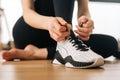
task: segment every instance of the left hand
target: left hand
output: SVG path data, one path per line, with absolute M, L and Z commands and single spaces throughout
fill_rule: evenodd
M 76 26 L 77 28 L 78 29 L 74 31 L 78 34 L 79 39 L 86 41 L 89 40 L 91 34 L 93 29 L 94 29 L 94 22 L 89 18 L 85 16 L 83 16 L 79 18 L 78 21 L 78 25 Z M 82 24 L 82 25 L 81 26 L 81 24 Z

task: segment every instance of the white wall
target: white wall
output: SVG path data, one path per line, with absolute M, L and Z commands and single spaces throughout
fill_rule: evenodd
M 89 5 L 91 16 L 92 19 L 94 20 L 95 28 L 93 33 L 108 34 L 114 36 L 115 38 L 119 38 L 118 37 L 120 38 L 120 22 L 119 23 L 120 19 L 120 3 L 110 3 L 94 2 L 90 2 Z M 12 29 L 16 21 L 21 15 L 22 13 L 21 5 L 20 1 L 22 0 L 0 0 L 1 2 L 2 9 L 3 7 L 5 10 L 5 12 L 7 19 L 10 32 L 11 34 L 12 30 Z M 5 25 L 4 17 L 2 17 L 2 27 L 3 31 L 2 38 L 2 42 L 5 43 L 8 41 L 9 41 L 9 36 L 6 29 L 6 23 Z M 75 6 L 75 8 L 73 23 L 75 26 L 77 23 L 76 16 L 77 8 L 76 10 L 77 6 Z
M 6 25 L 5 16 L 3 15 L 2 17 L 1 15 L 2 21 L 2 34 L 3 32 L 2 37 L 2 42 L 5 43 L 7 43 L 10 39 L 11 41 L 11 37 L 10 37 L 12 33 L 12 29 L 16 21 L 21 15 L 22 13 L 21 5 L 20 1 L 22 0 L 0 0 L 1 2 L 1 6 L 4 10 L 5 15 L 6 15 L 7 21 L 7 23 Z M 8 24 L 9 29 L 10 33 L 10 36 L 7 29 L 7 25 Z
M 91 17 L 94 21 L 95 28 L 93 32 L 94 33 L 101 34 L 105 34 L 113 36 L 117 39 L 120 38 L 120 3 L 112 3 L 108 2 L 110 3 L 106 2 L 108 3 L 104 2 L 89 2 L 89 8 L 91 15 Z M 74 24 L 75 26 L 76 22 L 76 18 L 75 20 L 76 15 L 74 15 L 73 25 Z M 75 9 L 75 13 L 73 14 L 76 14 L 77 10 L 76 11 L 77 6 L 74 7 L 76 7 Z
M 120 3 L 111 3 L 97 2 L 90 2 L 89 7 L 90 5 L 90 10 L 93 21 L 94 19 L 95 24 L 95 28 L 94 33 L 99 33 L 108 34 L 113 36 L 118 39 L 119 37 L 120 39 Z

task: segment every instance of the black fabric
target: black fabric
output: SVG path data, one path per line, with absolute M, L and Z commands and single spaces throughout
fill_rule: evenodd
M 89 0 L 92 1 L 103 2 L 111 2 L 114 3 L 112 2 L 119 3 L 120 3 L 120 0 Z
M 72 23 L 72 18 L 74 6 L 74 1 L 76 0 L 64 0 L 64 2 L 61 0 L 53 0 L 55 13 L 55 16 L 58 16 L 64 18 L 64 21 L 65 19 L 68 23 Z
M 50 37 L 49 32 L 45 30 L 41 30 L 39 29 L 33 28 L 27 24 L 25 22 L 22 16 L 17 22 L 15 25 L 15 27 L 13 29 L 13 34 L 15 45 L 17 48 L 24 49 L 26 45 L 27 46 L 29 44 L 33 44 L 38 47 L 41 48 L 48 47 L 56 45 L 56 42 Z
M 50 36 L 48 31 L 44 30 L 37 29 L 32 27 L 25 23 L 24 19 L 22 18 L 24 17 L 20 17 L 18 21 L 15 24 L 13 30 L 13 36 L 15 44 L 15 47 L 20 49 L 24 49 L 28 44 L 32 44 L 38 47 L 39 48 L 47 48 L 48 52 L 48 59 L 52 59 L 54 56 L 54 54 L 56 50 L 56 41 L 53 40 Z M 47 16 L 59 16 L 64 18 L 67 22 L 72 23 L 72 17 L 74 4 L 74 0 L 36 0 L 35 3 L 35 8 L 36 12 L 38 12 L 40 14 Z M 104 57 L 107 57 L 117 52 L 117 46 L 116 41 L 113 37 L 104 35 L 100 35 L 99 34 L 95 35 L 91 35 L 91 37 L 89 41 L 85 42 L 88 46 L 89 46 L 96 52 Z
M 97 53 L 101 55 L 105 58 L 106 58 L 112 55 L 117 54 L 118 54 L 118 46 L 117 42 L 115 38 L 109 35 L 99 34 L 92 34 L 89 40 L 90 41 L 83 42 L 86 44 L 89 46 L 90 46 L 91 49 Z
M 51 37 L 50 39 L 50 36 L 48 32 L 48 31 L 37 29 L 34 28 L 30 26 L 26 23 L 25 22 L 23 18 L 24 17 L 20 17 L 19 19 L 14 26 L 13 31 L 13 36 L 15 44 L 15 47 L 20 49 L 24 49 L 28 44 L 32 44 L 40 48 L 47 48 L 48 52 L 48 59 L 50 59 L 54 56 L 56 43 Z M 61 0 L 54 0 L 54 4 L 56 5 L 53 5 L 53 0 L 37 0 L 33 3 L 36 3 L 34 4 L 36 12 L 42 15 L 49 16 L 61 16 L 59 17 L 65 16 L 62 18 L 65 18 L 67 22 L 72 23 L 72 17 L 74 4 L 74 0 L 65 0 L 64 3 L 65 1 L 64 6 L 62 3 L 64 2 Z M 67 5 L 68 7 L 68 8 L 64 10 L 64 7 L 65 9 Z M 57 10 L 57 4 L 59 7 Z M 58 5 L 59 3 L 60 5 Z M 60 12 L 59 10 L 60 8 Z M 55 14 L 56 13 L 58 14 Z
M 54 11 L 54 9 L 53 0 L 36 0 L 34 5 L 35 7 L 36 12 L 40 13 L 42 15 L 51 16 L 55 16 Z

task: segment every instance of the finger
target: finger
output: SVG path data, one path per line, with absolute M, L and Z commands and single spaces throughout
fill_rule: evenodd
M 72 28 L 72 25 L 71 24 L 67 24 L 67 28 L 69 33 Z
M 61 25 L 66 26 L 67 22 L 62 18 L 60 17 L 56 17 L 56 18 Z
M 57 42 L 62 40 L 66 38 L 65 37 L 69 36 L 70 34 L 66 32 L 63 32 L 65 33 L 61 33 L 63 34 L 58 36 L 57 34 L 57 36 L 55 35 L 53 36 Z
M 83 23 L 82 21 L 79 25 L 79 27 L 83 27 Z
M 68 27 L 66 26 L 60 26 L 63 27 L 59 30 L 62 32 L 66 32 L 68 29 Z
M 88 41 L 90 38 L 90 36 L 86 37 L 82 36 L 79 36 L 79 39 L 84 41 Z
M 81 23 L 85 23 L 89 20 L 88 19 L 86 16 L 82 16 L 78 19 L 78 23 L 81 24 Z
M 63 26 L 64 30 L 63 28 L 63 32 L 70 32 L 71 28 L 72 30 L 72 25 L 68 24 L 65 26 Z
M 80 32 L 77 30 L 74 31 L 78 34 L 78 35 L 86 37 L 91 35 L 91 33 L 86 33 Z
M 51 32 L 50 37 L 51 35 L 51 39 L 52 38 L 56 41 L 60 41 L 60 38 L 58 34 L 54 32 Z
M 55 21 L 54 26 L 56 30 L 57 31 L 61 31 L 62 32 L 67 31 L 67 24 L 63 25 L 59 24 L 61 23 L 56 22 Z
M 54 28 L 53 30 L 58 31 L 65 31 L 66 29 L 66 28 L 61 26 L 58 22 L 54 22 L 54 26 L 53 24 Z
M 88 33 L 93 31 L 89 28 L 76 26 L 79 32 Z
M 88 27 L 92 29 L 94 29 L 94 22 L 92 20 L 88 20 L 84 25 L 84 27 Z
M 64 38 L 70 35 L 70 32 L 64 32 L 63 35 Z

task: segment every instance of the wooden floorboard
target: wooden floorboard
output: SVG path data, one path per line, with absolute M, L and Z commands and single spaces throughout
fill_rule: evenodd
M 0 80 L 120 80 L 120 60 L 118 60 L 113 57 L 106 59 L 105 64 L 105 65 L 98 68 L 88 69 L 79 69 L 67 68 L 63 65 L 56 65 L 51 63 L 51 60 L 38 60 L 22 61 L 7 61 L 7 62 L 3 60 L 0 60 Z

